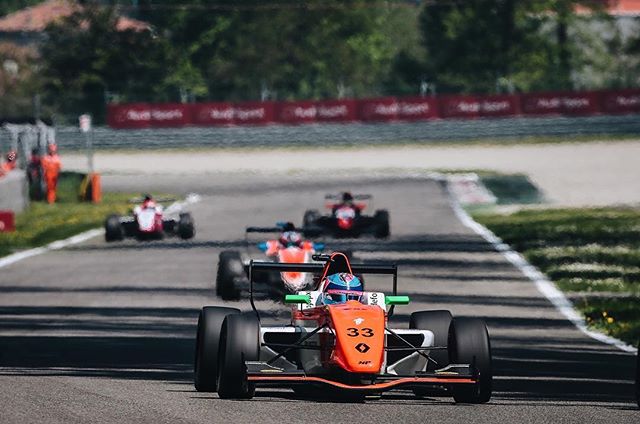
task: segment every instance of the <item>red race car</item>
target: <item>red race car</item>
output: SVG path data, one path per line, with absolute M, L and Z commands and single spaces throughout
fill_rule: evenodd
M 189 239 L 194 237 L 195 233 L 194 221 L 192 217 L 189 213 L 181 212 L 177 213 L 177 218 L 170 215 L 176 215 L 176 211 L 170 210 L 164 210 L 160 204 L 149 195 L 143 195 L 143 197 L 138 205 L 134 207 L 131 215 L 127 216 L 109 215 L 105 221 L 105 240 L 109 242 L 122 240 L 126 237 L 134 237 L 140 240 L 156 240 L 164 238 L 165 235 L 176 235 L 183 239 Z
M 325 195 L 326 202 L 325 206 L 331 213 L 327 215 L 322 215 L 316 210 L 306 210 L 303 219 L 303 227 L 306 235 L 314 235 L 327 234 L 337 238 L 350 237 L 359 237 L 365 234 L 371 234 L 378 238 L 387 238 L 390 234 L 389 214 L 387 210 L 376 210 L 374 216 L 368 216 L 363 213 L 366 208 L 370 206 L 373 196 L 366 194 L 353 195 L 347 191 L 339 195 Z
M 259 314 L 251 297 L 252 312 L 242 313 L 236 308 L 204 307 L 199 316 L 196 345 L 195 386 L 198 391 L 217 392 L 221 398 L 244 399 L 253 397 L 257 385 L 290 387 L 298 393 L 319 395 L 330 393 L 343 397 L 348 393 L 357 398 L 398 388 L 409 388 L 419 396 L 435 391 L 446 391 L 459 403 L 483 403 L 489 401 L 492 393 L 492 363 L 489 337 L 484 320 L 471 318 L 453 318 L 448 311 L 420 311 L 411 314 L 408 328 L 393 328 L 388 324 L 396 305 L 409 304 L 409 297 L 397 295 L 397 270 L 395 265 L 352 265 L 343 253 L 334 253 L 330 255 L 315 255 L 314 259 L 325 262 L 293 264 L 251 262 L 249 274 L 268 271 L 313 273 L 319 277 L 316 289 L 285 296 L 285 302 L 292 305 L 291 321 L 280 325 L 268 326 L 261 323 Z M 364 291 L 356 274 L 386 274 L 394 276 L 392 295 Z

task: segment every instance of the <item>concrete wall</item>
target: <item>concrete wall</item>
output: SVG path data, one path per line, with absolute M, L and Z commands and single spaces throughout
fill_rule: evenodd
M 0 178 L 0 210 L 10 210 L 17 213 L 22 211 L 27 207 L 29 202 L 28 193 L 28 184 L 26 172 L 21 170 L 15 170 Z

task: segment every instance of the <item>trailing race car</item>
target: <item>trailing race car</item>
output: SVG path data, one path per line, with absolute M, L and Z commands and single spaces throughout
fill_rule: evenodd
M 331 212 L 327 215 L 321 215 L 318 210 L 306 210 L 303 219 L 303 226 L 308 234 L 320 234 L 327 233 L 335 237 L 359 237 L 365 234 L 372 234 L 377 238 L 386 238 L 390 236 L 389 214 L 387 210 L 376 210 L 374 216 L 367 216 L 362 213 L 367 207 L 367 203 L 362 201 L 373 199 L 371 195 L 353 195 L 348 192 L 344 192 L 340 196 L 326 195 L 325 199 L 330 201 L 324 205 Z
M 325 262 L 291 264 L 250 262 L 249 275 L 266 271 L 315 273 L 320 276 L 318 286 L 311 290 L 285 296 L 285 302 L 292 305 L 291 322 L 276 326 L 261 325 L 259 314 L 251 297 L 252 312 L 242 313 L 236 308 L 204 307 L 199 315 L 196 345 L 195 386 L 198 391 L 217 392 L 220 398 L 242 399 L 253 398 L 257 385 L 292 387 L 299 394 L 310 393 L 309 388 L 320 385 L 324 389 L 313 392 L 318 394 L 333 393 L 343 397 L 347 392 L 358 398 L 401 387 L 411 389 L 419 396 L 432 390 L 448 392 L 459 403 L 483 403 L 489 401 L 492 393 L 492 357 L 487 329 L 483 320 L 472 318 L 452 318 L 450 311 L 422 311 L 411 313 L 408 329 L 390 328 L 388 319 L 393 315 L 395 305 L 409 304 L 408 296 L 397 296 L 397 270 L 395 265 L 352 265 L 343 253 L 334 253 L 330 255 L 315 255 L 315 259 Z M 364 292 L 355 273 L 393 275 L 393 295 L 376 292 Z
M 280 223 L 273 227 L 247 227 L 245 231 L 247 250 L 243 256 L 239 251 L 224 251 L 219 254 L 216 282 L 216 294 L 226 300 L 232 300 L 239 299 L 243 290 L 249 287 L 249 248 L 248 233 L 279 233 L 279 238 L 258 243 L 257 247 L 272 261 L 282 263 L 308 263 L 312 261 L 312 256 L 324 248 L 324 244 L 304 240 L 301 234 L 292 223 Z M 313 283 L 312 276 L 307 273 L 295 272 L 261 272 L 254 276 L 255 281 L 266 284 L 268 289 L 279 294 L 286 292 L 294 292 L 306 288 Z
M 183 239 L 189 239 L 195 236 L 195 230 L 194 221 L 190 213 L 178 212 L 177 216 L 166 216 L 169 215 L 176 215 L 174 211 L 164 211 L 161 205 L 154 200 L 150 195 L 144 195 L 140 204 L 135 207 L 130 216 L 109 215 L 105 221 L 105 239 L 107 242 L 120 241 L 127 237 L 134 237 L 140 240 L 161 239 L 166 235 L 176 235 Z

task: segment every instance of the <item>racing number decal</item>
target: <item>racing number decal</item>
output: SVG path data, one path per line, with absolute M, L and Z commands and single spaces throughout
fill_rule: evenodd
M 350 337 L 356 337 L 360 335 L 364 337 L 371 337 L 375 334 L 371 328 L 364 328 L 360 330 L 357 329 L 357 328 L 351 327 L 347 329 L 348 333 L 346 334 Z

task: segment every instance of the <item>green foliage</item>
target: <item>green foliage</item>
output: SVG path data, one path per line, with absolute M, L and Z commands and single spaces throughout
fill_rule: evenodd
M 625 297 L 621 298 L 584 298 L 576 302 L 576 306 L 585 314 L 587 322 L 594 327 L 626 342 L 635 345 L 640 338 L 640 303 L 638 297 Z

